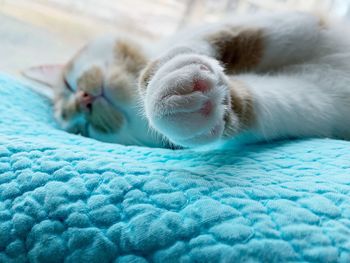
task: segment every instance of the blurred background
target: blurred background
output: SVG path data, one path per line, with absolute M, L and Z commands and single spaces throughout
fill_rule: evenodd
M 35 65 L 49 63 L 64 63 L 87 41 L 97 35 L 113 32 L 127 31 L 143 37 L 158 38 L 172 34 L 182 27 L 207 21 L 216 21 L 226 16 L 241 13 L 254 12 L 258 10 L 304 10 L 328 13 L 341 17 L 350 17 L 350 0 L 0 0 L 0 71 L 15 74 L 20 70 Z

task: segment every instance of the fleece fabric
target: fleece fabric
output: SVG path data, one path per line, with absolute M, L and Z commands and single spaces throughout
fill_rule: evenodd
M 287 141 L 206 151 L 157 149 L 141 147 L 128 147 L 115 144 L 109 144 L 67 133 L 59 129 L 53 120 L 50 102 L 19 82 L 7 76 L 0 75 L 0 262 L 73 262 L 231 262 L 350 262 L 350 142 L 326 139 Z

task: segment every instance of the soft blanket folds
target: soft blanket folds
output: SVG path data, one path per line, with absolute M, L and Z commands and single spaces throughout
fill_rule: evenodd
M 271 144 L 210 151 L 173 150 L 130 147 L 103 143 L 67 133 L 58 129 L 53 121 L 49 102 L 20 83 L 2 74 L 0 83 L 0 262 L 215 262 L 350 262 L 350 142 L 322 139 L 282 142 Z

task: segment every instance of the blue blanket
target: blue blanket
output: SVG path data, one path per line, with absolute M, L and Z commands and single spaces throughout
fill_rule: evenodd
M 52 118 L 50 102 L 20 83 L 6 76 L 0 77 L 0 262 L 150 262 L 306 262 L 350 262 L 350 142 L 325 139 L 280 142 L 272 144 L 241 147 L 209 151 L 173 150 L 123 146 L 103 143 L 59 130 Z

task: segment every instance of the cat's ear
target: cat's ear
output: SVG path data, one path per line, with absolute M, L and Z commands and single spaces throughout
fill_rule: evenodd
M 64 66 L 63 64 L 56 64 L 52 65 L 44 65 L 32 67 L 22 71 L 22 74 L 26 77 L 32 80 L 33 80 L 50 87 L 55 87 L 59 81 L 62 77 Z

